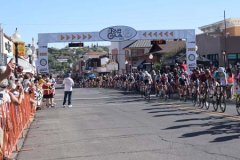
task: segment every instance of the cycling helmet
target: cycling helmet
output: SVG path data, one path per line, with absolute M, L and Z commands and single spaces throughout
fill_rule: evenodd
M 152 70 L 152 74 L 155 75 L 156 75 L 156 74 L 155 70 Z
M 206 74 L 210 74 L 210 70 L 208 69 L 206 69 L 205 72 Z
M 219 67 L 218 70 L 218 72 L 224 72 L 224 68 L 223 67 Z

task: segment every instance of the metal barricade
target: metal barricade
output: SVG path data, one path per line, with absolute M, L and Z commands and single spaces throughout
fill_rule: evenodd
M 35 108 L 31 102 L 30 99 L 34 99 L 34 94 L 30 94 L 26 93 L 24 96 L 24 99 L 20 105 L 14 104 L 13 102 L 9 103 L 5 103 L 1 105 L 0 106 L 0 115 L 1 113 L 0 122 L 1 122 L 0 127 L 1 133 L 2 133 L 0 142 L 1 142 L 0 150 L 1 154 L 0 160 L 2 160 L 4 156 L 5 157 L 9 158 L 13 151 L 18 151 L 18 147 L 17 144 L 19 139 L 23 137 L 23 133 L 24 129 L 26 129 L 30 123 L 31 120 L 35 113 Z

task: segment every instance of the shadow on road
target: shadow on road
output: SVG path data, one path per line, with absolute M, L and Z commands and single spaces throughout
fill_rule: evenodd
M 115 98 L 109 99 L 106 103 L 124 103 L 144 101 L 147 107 L 142 109 L 143 111 L 147 111 L 148 114 L 153 114 L 152 118 L 153 117 L 161 118 L 173 116 L 180 119 L 173 121 L 179 125 L 170 126 L 162 130 L 180 130 L 184 128 L 188 128 L 195 127 L 198 131 L 193 131 L 186 129 L 191 132 L 184 133 L 178 137 L 181 138 L 189 138 L 207 135 L 209 135 L 213 138 L 208 143 L 224 142 L 229 141 L 240 138 L 240 125 L 239 121 L 228 120 L 223 116 L 211 116 L 200 118 L 181 118 L 184 116 L 193 116 L 201 114 L 206 111 L 197 111 L 197 112 L 185 109 L 178 109 L 180 105 L 184 105 L 184 103 L 178 102 L 172 102 L 160 101 L 156 98 L 149 101 L 144 100 L 144 98 L 139 97 L 123 96 L 129 94 L 125 92 L 121 92 L 122 96 Z M 192 109 L 194 110 L 194 106 Z
M 181 118 L 173 121 L 179 125 L 170 126 L 162 130 L 181 130 L 185 127 L 188 131 L 188 128 L 194 127 L 198 130 L 197 131 L 193 131 L 182 134 L 179 138 L 189 138 L 201 136 L 208 135 L 212 136 L 213 139 L 209 141 L 209 143 L 222 142 L 230 141 L 235 139 L 239 139 L 240 137 L 240 125 L 239 121 L 229 120 L 228 120 L 223 116 L 211 116 L 200 118 L 202 117 L 196 118 L 182 118 L 182 116 L 187 116 L 185 115 L 191 116 L 198 115 L 205 111 L 194 112 L 186 110 L 177 109 L 176 103 L 172 104 L 168 103 L 168 104 L 155 104 L 150 106 L 159 106 L 159 107 L 144 108 L 143 111 L 147 111 L 147 113 L 152 114 L 156 114 L 152 116 L 155 117 L 162 118 L 170 116 L 179 117 Z M 161 105 L 163 106 L 162 108 Z
M 225 121 L 221 122 L 217 122 L 207 123 L 199 124 L 200 127 L 206 126 L 210 126 L 210 128 L 200 131 L 187 133 L 183 134 L 180 138 L 187 138 L 199 136 L 206 135 L 220 135 L 224 134 L 223 136 L 219 137 L 216 138 L 209 142 L 212 142 L 210 143 L 217 142 L 223 142 L 235 139 L 238 139 L 240 136 L 240 125 L 239 121 Z M 189 126 L 184 126 L 187 127 L 192 126 L 192 124 L 187 125 Z

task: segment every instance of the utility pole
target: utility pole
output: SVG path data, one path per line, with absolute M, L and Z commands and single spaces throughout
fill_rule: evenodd
M 3 48 L 2 50 L 3 46 L 3 31 L 1 26 L 1 22 L 0 24 L 0 54 L 4 53 L 3 52 Z
M 3 43 L 3 39 L 4 35 L 2 27 L 1 26 L 1 22 L 0 25 L 0 65 L 5 65 L 3 52 L 4 48 Z
M 228 53 L 227 55 L 227 34 L 226 27 L 227 29 L 226 23 L 225 10 L 224 11 L 224 50 L 225 54 L 223 58 L 224 58 L 224 62 L 225 68 L 226 70 L 226 63 L 228 63 L 228 60 L 226 61 Z

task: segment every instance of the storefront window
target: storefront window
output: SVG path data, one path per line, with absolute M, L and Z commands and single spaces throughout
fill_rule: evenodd
M 212 63 L 212 65 L 217 66 L 219 65 L 219 59 L 218 54 L 208 54 L 207 57 Z
M 240 61 L 240 54 L 238 53 L 229 53 L 228 55 L 227 53 L 227 58 L 229 66 L 231 64 L 232 65 L 236 65 L 238 61 L 239 63 Z
M 139 56 L 144 55 L 144 49 L 132 49 L 131 51 L 132 57 L 136 57 Z
M 229 60 L 236 60 L 238 55 L 236 54 L 227 54 L 228 61 Z

